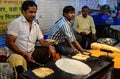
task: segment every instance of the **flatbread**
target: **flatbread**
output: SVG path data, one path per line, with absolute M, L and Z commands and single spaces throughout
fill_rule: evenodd
M 71 57 L 74 59 L 81 60 L 85 60 L 90 57 L 88 55 L 84 55 L 79 53 L 80 54 L 77 54 Z
M 41 78 L 43 78 L 47 76 L 53 74 L 51 73 L 55 73 L 54 72 L 52 69 L 43 67 L 38 68 L 31 71 L 38 77 Z
M 54 43 L 56 41 L 51 39 L 46 39 L 46 41 L 50 43 Z
M 58 44 L 59 43 L 55 40 L 50 39 L 46 39 L 46 40 L 50 45 L 54 44 Z
M 91 44 L 91 48 L 94 49 L 99 49 L 110 50 L 114 52 L 119 52 L 120 54 L 120 49 L 119 49 L 116 47 L 105 44 L 97 43 L 95 42 Z

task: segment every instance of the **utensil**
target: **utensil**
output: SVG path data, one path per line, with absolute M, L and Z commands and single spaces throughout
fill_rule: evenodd
M 57 67 L 65 72 L 72 74 L 81 75 L 81 76 L 89 74 L 91 72 L 91 68 L 86 64 L 80 61 L 75 60 L 67 58 L 62 58 L 58 60 L 57 60 L 55 64 Z M 73 63 L 74 63 L 74 64 L 73 65 Z
M 100 38 L 96 41 L 103 44 L 114 45 L 118 42 L 116 39 L 112 38 Z
M 36 65 L 44 67 L 44 64 L 40 64 L 40 63 L 34 61 L 34 62 Z
M 109 53 L 113 53 L 113 51 L 111 50 L 99 49 L 102 51 L 106 52 L 108 54 L 106 55 L 101 55 L 98 57 L 104 60 L 106 60 L 113 61 L 111 60 L 115 57 L 112 56 L 109 56 Z

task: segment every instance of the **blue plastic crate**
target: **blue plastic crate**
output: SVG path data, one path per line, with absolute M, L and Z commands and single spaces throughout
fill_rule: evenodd
M 4 35 L 0 35 L 0 48 L 2 48 L 6 47 L 6 34 L 2 34 Z
M 120 18 L 115 18 L 114 21 L 115 26 L 116 25 L 120 25 Z

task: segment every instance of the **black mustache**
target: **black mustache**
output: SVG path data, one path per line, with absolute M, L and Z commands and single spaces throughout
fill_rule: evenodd
M 35 18 L 35 16 L 31 17 L 29 18 Z

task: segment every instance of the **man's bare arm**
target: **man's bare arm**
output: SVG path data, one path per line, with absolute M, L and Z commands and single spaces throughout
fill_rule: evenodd
M 49 56 L 53 55 L 51 56 L 53 56 L 53 60 L 56 60 L 55 56 L 56 54 L 56 52 L 54 48 L 50 45 L 49 44 L 46 40 L 42 39 L 39 40 L 39 41 L 42 46 L 50 48 L 49 49 Z
M 10 35 L 8 34 L 6 38 L 6 44 L 9 49 L 10 49 L 15 53 L 22 55 L 27 61 L 33 61 L 31 56 L 29 56 L 27 52 L 23 51 L 16 46 L 15 43 L 16 37 L 12 35 Z
M 73 44 L 79 51 L 83 51 L 84 50 L 81 46 L 77 40 L 76 39 L 73 43 Z

